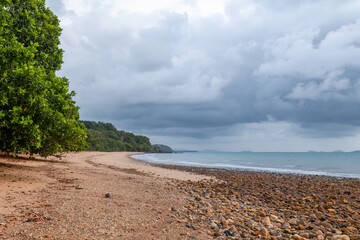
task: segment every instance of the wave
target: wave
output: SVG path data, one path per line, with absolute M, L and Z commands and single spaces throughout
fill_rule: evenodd
M 327 169 L 325 168 L 320 170 L 315 170 L 293 169 L 300 166 L 298 165 L 286 165 L 282 168 L 273 167 L 253 166 L 238 165 L 223 163 L 205 163 L 190 161 L 178 160 L 174 161 L 173 159 L 161 159 L 154 155 L 145 154 L 143 155 L 133 155 L 132 157 L 136 159 L 152 163 L 167 164 L 185 166 L 201 167 L 210 168 L 214 168 L 234 170 L 243 170 L 261 172 L 271 172 L 288 174 L 311 175 L 324 176 L 328 176 L 340 178 L 353 178 L 360 179 L 360 174 L 351 173 L 331 172 L 323 171 Z M 251 162 L 247 162 L 247 164 L 251 164 L 256 165 Z

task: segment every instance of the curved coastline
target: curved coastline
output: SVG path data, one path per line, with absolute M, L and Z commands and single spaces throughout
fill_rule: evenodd
M 148 239 L 149 235 L 156 239 L 189 239 L 185 235 L 197 239 L 213 239 L 220 236 L 236 236 L 236 239 L 272 239 L 296 239 L 349 239 L 358 239 L 360 235 L 360 198 L 360 181 L 349 179 L 339 179 L 331 177 L 303 176 L 292 174 L 284 174 L 164 165 L 150 164 L 130 157 L 141 153 L 125 152 L 84 152 L 68 154 L 63 160 L 50 160 L 0 159 L 0 195 L 5 197 L 0 199 L 2 205 L 0 217 L 0 239 L 39 239 L 50 234 L 52 238 L 81 239 L 120 239 Z M 210 181 L 196 181 L 193 176 Z M 30 217 L 44 216 L 39 224 L 39 219 Z
M 171 163 L 165 162 L 159 162 L 143 159 L 140 157 L 146 155 L 145 153 L 142 154 L 134 154 L 130 157 L 136 161 L 148 164 L 153 166 L 165 168 L 170 169 L 175 169 L 183 171 L 199 172 L 203 172 L 211 169 L 211 173 L 212 172 L 219 170 L 219 171 L 244 172 L 271 173 L 278 174 L 290 175 L 316 177 L 321 177 L 341 179 L 349 179 L 360 180 L 360 175 L 351 173 L 332 172 L 328 172 L 319 170 L 310 170 L 296 169 L 286 168 L 266 167 L 246 166 L 216 163 L 210 164 L 204 163 L 200 163 L 185 161 Z M 138 158 L 134 157 L 136 156 L 141 156 Z
M 145 154 L 142 152 L 111 152 L 113 153 L 108 153 L 97 156 L 92 159 L 92 162 L 106 165 L 117 168 L 130 170 L 134 169 L 139 172 L 153 176 L 164 178 L 174 179 L 186 181 L 190 180 L 191 181 L 198 181 L 213 178 L 206 176 L 190 172 L 181 171 L 174 169 L 170 169 L 162 168 L 158 166 L 154 166 L 150 164 L 148 164 L 144 161 L 139 160 L 132 157 L 134 155 Z

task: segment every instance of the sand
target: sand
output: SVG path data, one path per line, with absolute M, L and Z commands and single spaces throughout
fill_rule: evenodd
M 355 179 L 340 179 L 324 177 L 235 171 L 173 166 L 156 166 L 129 158 L 133 153 L 117 153 L 83 152 L 76 154 L 68 154 L 62 160 L 54 159 L 40 159 L 35 160 L 0 158 L 0 239 L 274 239 L 360 239 L 360 181 Z
M 138 160 L 131 158 L 132 155 L 144 154 L 140 152 L 133 153 L 125 152 L 117 153 L 110 153 L 102 154 L 92 157 L 91 162 L 95 163 L 102 164 L 112 167 L 131 170 L 137 169 L 136 170 L 145 174 L 157 177 L 164 178 L 174 179 L 186 181 L 190 180 L 191 181 L 197 181 L 205 179 L 211 179 L 212 177 L 201 175 L 196 174 L 189 172 L 168 169 L 154 166 Z
M 76 154 L 68 154 L 61 160 L 52 159 L 48 160 L 39 159 L 35 160 L 0 158 L 0 239 L 205 239 L 209 238 L 205 232 L 190 229 L 171 216 L 172 210 L 184 206 L 187 195 L 176 189 L 178 181 L 187 180 L 195 181 L 208 178 L 197 174 L 158 168 L 128 158 L 132 153 L 114 153 L 84 152 Z M 110 198 L 105 197 L 106 193 L 110 193 Z

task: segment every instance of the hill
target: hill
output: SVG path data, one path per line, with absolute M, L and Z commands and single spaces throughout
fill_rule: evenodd
M 152 144 L 153 152 L 158 153 L 175 153 L 175 151 L 173 149 L 166 145 L 160 144 L 154 144 L 153 146 Z
M 111 123 L 107 123 L 90 121 L 79 121 L 84 124 L 88 131 L 87 143 L 89 147 L 88 147 L 87 151 L 102 151 L 106 152 L 121 151 L 129 151 L 150 152 L 152 151 L 152 147 L 148 137 L 139 135 L 135 135 L 132 133 L 117 130 Z

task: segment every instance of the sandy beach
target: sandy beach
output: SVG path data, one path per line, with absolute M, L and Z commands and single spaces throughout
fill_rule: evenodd
M 48 160 L 29 160 L 0 158 L 0 239 L 185 239 L 195 235 L 199 239 L 207 239 L 206 233 L 187 228 L 170 216 L 171 209 L 179 208 L 185 204 L 186 195 L 175 189 L 178 181 L 188 180 L 195 181 L 208 178 L 191 173 L 154 167 L 129 158 L 132 153 L 112 153 L 84 152 L 76 154 L 68 154 L 61 160 L 52 159 Z M 106 193 L 110 193 L 110 198 L 105 197 Z
M 0 158 L 0 239 L 360 239 L 360 181 L 353 179 L 337 179 L 333 178 L 250 172 L 235 172 L 222 170 L 168 166 L 155 166 L 129 158 L 131 153 L 82 152 L 66 155 L 62 160 L 54 159 L 26 159 Z

